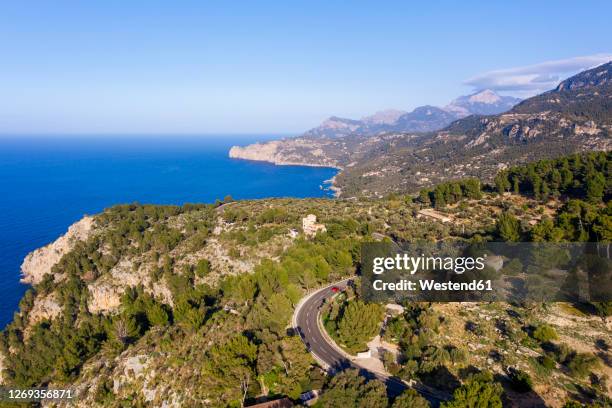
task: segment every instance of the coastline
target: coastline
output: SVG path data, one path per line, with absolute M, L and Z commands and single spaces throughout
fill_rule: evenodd
M 342 192 L 342 189 L 338 186 L 336 184 L 336 177 L 338 173 L 336 173 L 333 177 L 323 182 L 325 184 L 329 184 L 329 185 L 328 189 L 332 191 L 334 196 L 334 198 L 339 198 Z
M 273 164 L 279 166 L 297 166 L 306 167 L 327 168 L 334 169 L 340 171 L 344 168 L 334 165 L 328 164 L 320 164 L 300 162 L 286 161 L 275 160 L 267 159 L 250 159 L 238 157 L 229 157 L 232 159 L 237 160 L 241 160 L 255 162 L 261 162 Z
M 246 146 L 232 146 L 228 152 L 228 157 L 231 159 L 259 162 L 265 162 L 281 166 L 298 166 L 313 167 L 332 168 L 340 171 L 344 169 L 337 165 L 329 163 L 324 164 L 300 161 L 294 161 L 277 158 L 277 145 L 279 141 L 270 141 L 272 142 L 258 143 Z M 251 152 L 249 152 L 248 149 L 254 147 L 262 150 Z
M 273 164 L 277 166 L 298 166 L 305 167 L 328 168 L 337 170 L 337 173 L 332 177 L 322 182 L 324 184 L 329 184 L 329 190 L 333 191 L 334 198 L 339 198 L 343 190 L 336 184 L 336 175 L 344 169 L 342 167 L 335 165 L 330 165 L 311 163 L 287 161 L 283 160 L 260 158 L 246 158 L 235 155 L 232 154 L 232 149 L 230 149 L 229 154 L 230 159 Z

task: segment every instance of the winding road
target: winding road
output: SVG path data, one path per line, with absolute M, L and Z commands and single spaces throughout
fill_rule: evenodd
M 296 307 L 293 317 L 293 327 L 298 332 L 309 351 L 321 366 L 329 372 L 333 373 L 348 368 L 357 368 L 365 378 L 377 378 L 385 384 L 389 396 L 397 396 L 410 385 L 397 378 L 382 373 L 372 371 L 362 366 L 344 351 L 325 333 L 320 317 L 320 310 L 326 299 L 331 298 L 335 293 L 331 287 L 343 289 L 349 284 L 350 278 L 319 289 L 303 298 Z M 433 403 L 437 405 L 448 397 L 419 383 L 411 386 Z

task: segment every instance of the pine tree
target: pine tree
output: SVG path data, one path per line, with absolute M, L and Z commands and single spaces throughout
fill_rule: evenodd
M 164 307 L 157 303 L 150 305 L 146 312 L 147 318 L 150 324 L 156 326 L 162 326 L 168 324 L 169 320 L 169 316 L 167 312 Z
M 351 350 L 357 351 L 365 347 L 365 343 L 377 334 L 380 327 L 382 316 L 382 309 L 380 305 L 372 303 L 368 304 L 358 300 L 350 302 L 346 307 L 341 319 L 338 324 L 338 335 L 341 342 Z
M 488 372 L 484 372 L 472 376 L 467 380 L 465 384 L 458 388 L 453 393 L 453 398 L 450 402 L 445 402 L 440 405 L 441 408 L 502 408 L 502 403 L 501 398 L 503 391 L 501 384 L 494 382 L 492 374 Z
M 494 180 L 496 187 L 497 193 L 501 194 L 507 191 L 510 187 L 510 183 L 507 176 L 507 173 L 502 171 L 498 173 Z
M 589 202 L 594 203 L 598 203 L 602 201 L 606 185 L 606 180 L 603 174 L 599 172 L 595 172 L 587 175 L 586 186 L 586 197 Z
M 496 227 L 498 235 L 505 241 L 510 241 L 515 242 L 520 240 L 520 224 L 518 220 L 512 215 L 504 212 L 499 216 Z
M 203 277 L 209 274 L 211 267 L 210 263 L 207 259 L 202 259 L 198 261 L 198 262 L 195 269 L 195 274 L 199 277 Z
M 519 194 L 520 190 L 520 186 L 519 181 L 520 180 L 519 176 L 516 175 L 512 177 L 512 185 L 513 191 L 515 194 Z
M 415 390 L 410 388 L 404 391 L 396 398 L 391 407 L 392 408 L 429 408 L 431 404 Z
M 367 382 L 365 378 L 359 375 L 358 371 L 353 369 L 349 369 L 335 375 L 330 382 L 319 399 L 318 405 L 325 407 L 360 408 L 366 407 L 371 408 L 387 408 L 388 402 L 384 385 L 380 381 L 375 379 Z

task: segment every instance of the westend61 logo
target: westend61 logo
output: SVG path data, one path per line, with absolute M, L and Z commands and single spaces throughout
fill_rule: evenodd
M 612 277 L 609 244 L 587 243 L 503 243 L 496 242 L 472 244 L 464 243 L 424 243 L 399 245 L 391 242 L 379 242 L 362 244 L 361 274 L 362 292 L 366 299 L 379 302 L 424 301 L 505 301 L 512 302 L 555 301 L 580 302 L 608 301 L 612 299 Z

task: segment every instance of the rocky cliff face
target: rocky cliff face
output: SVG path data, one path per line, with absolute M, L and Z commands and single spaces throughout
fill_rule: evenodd
M 28 315 L 28 320 L 30 327 L 37 323 L 43 320 L 48 319 L 52 319 L 58 316 L 61 312 L 61 308 L 59 305 L 56 294 L 52 293 L 52 294 L 45 296 L 36 298 L 32 309 Z
M 342 166 L 342 150 L 338 148 L 341 142 L 324 138 L 316 140 L 312 139 L 296 138 L 249 145 L 244 147 L 238 146 L 234 146 L 229 150 L 229 158 L 269 162 L 278 165 L 299 165 L 323 167 L 334 167 L 338 168 Z
M 43 278 L 45 274 L 51 273 L 52 268 L 61 258 L 64 255 L 70 251 L 78 241 L 84 241 L 88 239 L 93 229 L 93 217 L 86 216 L 71 226 L 65 234 L 52 243 L 36 250 L 27 255 L 22 264 L 21 269 L 23 276 L 21 282 L 32 284 L 38 284 Z
M 116 263 L 107 271 L 100 276 L 84 274 L 83 281 L 87 291 L 84 299 L 89 313 L 107 315 L 115 313 L 121 304 L 121 298 L 127 288 L 143 285 L 146 292 L 165 304 L 173 305 L 174 299 L 168 284 L 164 279 L 152 279 L 152 270 L 160 268 L 163 264 L 162 260 L 152 261 L 149 256 L 127 254 L 116 257 Z M 103 240 L 106 233 L 112 232 L 116 225 L 104 226 L 94 217 L 86 216 L 68 228 L 67 232 L 55 241 L 28 254 L 22 264 L 23 277 L 21 281 L 35 286 L 43 281 L 45 275 L 53 272 L 56 286 L 66 285 L 67 280 L 62 271 L 53 271 L 54 266 L 60 261 L 63 256 L 77 249 L 77 242 L 84 242 L 93 237 Z M 255 263 L 244 259 L 229 257 L 227 249 L 220 241 L 231 225 L 225 223 L 218 217 L 216 226 L 201 249 L 194 252 L 189 248 L 179 247 L 169 253 L 178 259 L 171 269 L 179 273 L 185 265 L 195 265 L 201 259 L 207 259 L 216 273 L 210 273 L 204 278 L 198 278 L 200 283 L 217 284 L 222 275 L 236 273 L 247 273 L 253 270 Z M 33 298 L 31 307 L 26 314 L 22 314 L 29 327 L 45 319 L 52 320 L 61 314 L 60 297 L 52 288 L 49 293 L 38 292 Z M 180 215 L 166 221 L 180 230 L 186 221 Z M 112 256 L 107 242 L 99 246 L 98 252 L 100 256 Z M 266 245 L 282 247 L 288 243 L 278 239 L 270 239 Z M 254 258 L 270 256 L 262 246 Z
M 280 141 L 272 141 L 274 142 L 260 143 L 253 144 L 245 147 L 237 146 L 232 147 L 229 152 L 229 157 L 232 158 L 260 161 L 264 161 L 274 163 L 278 160 L 277 154 Z

